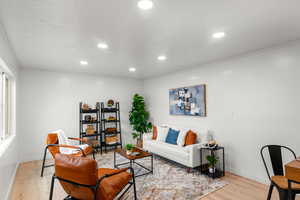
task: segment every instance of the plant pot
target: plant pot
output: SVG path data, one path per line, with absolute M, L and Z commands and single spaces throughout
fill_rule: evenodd
M 214 172 L 215 174 L 216 168 L 215 167 L 209 167 L 209 173 L 213 174 Z
M 137 139 L 137 142 L 136 147 L 141 148 L 143 148 L 143 140 L 141 139 Z
M 132 150 L 126 150 L 126 154 L 129 155 L 132 153 Z

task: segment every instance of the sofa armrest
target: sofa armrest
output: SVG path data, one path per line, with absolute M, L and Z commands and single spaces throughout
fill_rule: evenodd
M 143 140 L 152 140 L 152 133 L 144 133 L 143 136 Z
M 188 148 L 189 156 L 190 163 L 193 163 L 194 168 L 195 167 L 200 166 L 200 149 L 202 145 L 201 143 L 196 143 L 198 144 L 189 145 L 185 147 Z

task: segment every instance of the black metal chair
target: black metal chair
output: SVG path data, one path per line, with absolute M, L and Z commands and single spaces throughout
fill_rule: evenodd
M 287 200 L 288 198 L 289 192 L 288 181 L 286 177 L 284 175 L 284 168 L 282 156 L 283 149 L 290 153 L 294 159 L 296 159 L 296 155 L 293 150 L 288 147 L 279 145 L 267 145 L 262 147 L 260 153 L 268 176 L 271 182 L 270 185 L 267 200 L 270 200 L 274 186 L 276 187 L 279 193 L 280 200 Z M 264 154 L 266 150 L 268 150 L 271 162 L 271 164 L 273 171 L 273 175 L 272 177 L 270 173 L 265 159 Z M 292 187 L 292 199 L 295 199 L 296 194 L 300 194 L 300 184 L 293 184 Z

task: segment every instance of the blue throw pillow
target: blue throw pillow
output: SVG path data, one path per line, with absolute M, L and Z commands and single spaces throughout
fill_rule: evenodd
M 177 139 L 180 131 L 179 130 L 177 131 L 171 128 L 169 128 L 168 133 L 166 140 L 166 143 L 177 145 Z

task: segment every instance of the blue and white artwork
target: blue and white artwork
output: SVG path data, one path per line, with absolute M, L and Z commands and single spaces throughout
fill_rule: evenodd
M 206 115 L 206 86 L 204 85 L 195 85 L 197 86 L 184 87 L 180 88 L 172 89 L 169 90 L 169 110 L 171 115 L 183 115 L 196 116 L 205 117 Z

